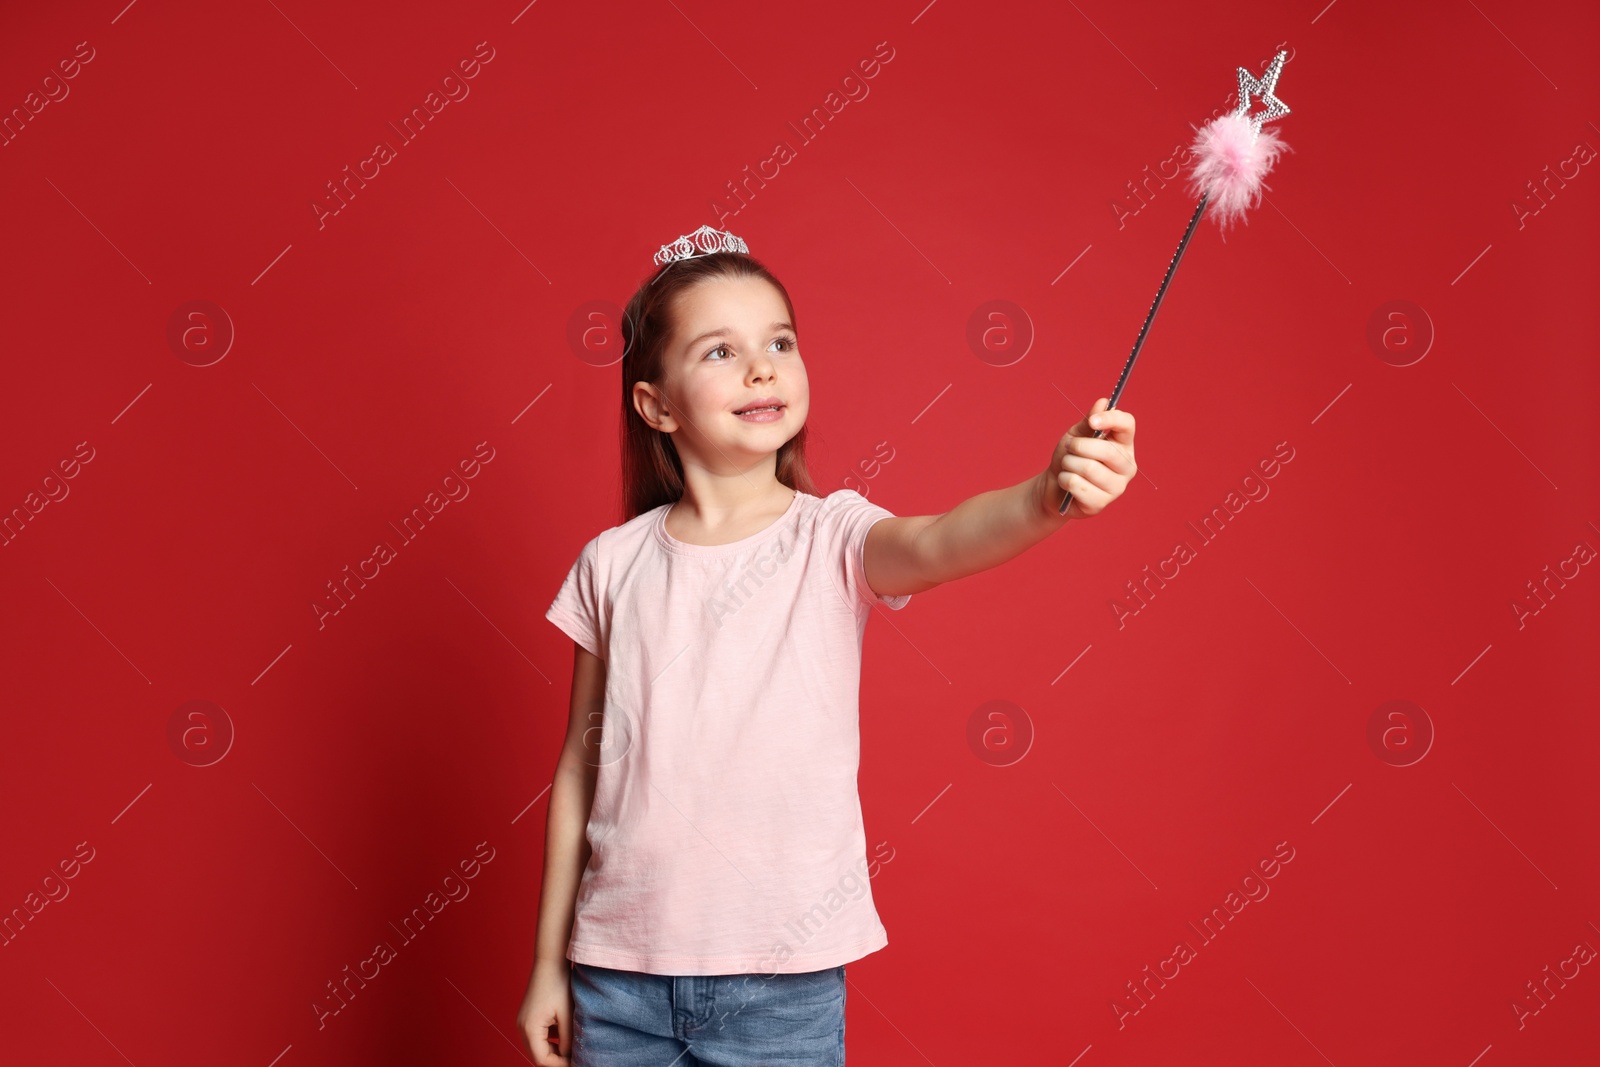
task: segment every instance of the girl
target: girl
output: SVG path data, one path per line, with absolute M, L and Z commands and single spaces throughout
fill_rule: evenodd
M 1008 561 L 1071 519 L 1093 516 L 1122 493 L 1135 472 L 1133 415 L 1101 401 L 1058 442 L 1050 466 L 1016 486 L 977 495 L 944 514 L 899 518 L 850 489 L 819 495 L 805 465 L 809 390 L 792 304 L 783 285 L 733 235 L 703 227 L 658 253 L 659 270 L 635 292 L 622 317 L 622 430 L 624 521 L 586 543 L 545 616 L 575 641 L 569 726 L 552 785 L 534 967 L 518 1021 L 539 1067 L 839 1066 L 844 1063 L 845 965 L 888 944 L 874 905 L 857 784 L 859 671 L 866 622 L 876 604 L 902 609 L 911 595 Z M 1057 512 L 1066 491 L 1075 498 L 1065 517 Z

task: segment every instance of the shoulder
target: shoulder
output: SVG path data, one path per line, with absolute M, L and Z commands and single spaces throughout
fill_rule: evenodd
M 889 510 L 869 500 L 853 489 L 838 489 L 819 500 L 816 511 L 819 520 L 846 526 L 867 518 L 875 519 L 894 516 Z
M 665 504 L 642 513 L 625 522 L 606 529 L 595 535 L 589 543 L 600 551 L 608 553 L 633 548 L 650 536 L 654 526 L 663 513 L 670 508 L 672 504 Z
M 671 505 L 662 505 L 622 523 L 602 530 L 588 539 L 582 546 L 572 569 L 603 573 L 609 560 L 635 556 L 650 535 L 657 518 Z
M 883 519 L 895 517 L 892 512 L 850 489 L 838 489 L 823 497 L 812 499 L 808 520 L 804 521 L 805 535 L 812 538 L 821 546 L 829 546 L 831 551 L 838 552 L 858 551 L 873 526 Z

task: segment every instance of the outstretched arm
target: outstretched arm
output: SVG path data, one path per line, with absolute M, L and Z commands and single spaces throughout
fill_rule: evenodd
M 1058 442 L 1049 468 L 1015 486 L 974 495 L 942 515 L 885 518 L 871 526 L 864 548 L 867 580 L 874 592 L 885 597 L 912 594 L 995 567 L 1044 539 L 1071 519 L 1093 517 L 1121 495 L 1137 470 L 1134 458 L 1135 419 L 1127 410 L 1107 410 L 1108 397 L 1097 400 L 1089 416 L 1071 428 Z M 1074 498 L 1065 516 L 1057 514 L 1060 503 L 1068 491 Z M 1093 436 L 1098 429 L 1106 434 L 1105 439 Z

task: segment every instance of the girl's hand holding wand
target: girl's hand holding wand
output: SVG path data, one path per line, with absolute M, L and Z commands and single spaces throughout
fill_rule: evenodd
M 1040 498 L 1049 515 L 1059 518 L 1062 502 L 1069 493 L 1073 500 L 1064 515 L 1068 519 L 1093 517 L 1121 495 L 1137 471 L 1134 454 L 1135 418 L 1129 411 L 1109 408 L 1109 397 L 1097 400 L 1088 416 L 1070 429 L 1057 445 L 1050 466 L 1040 476 Z

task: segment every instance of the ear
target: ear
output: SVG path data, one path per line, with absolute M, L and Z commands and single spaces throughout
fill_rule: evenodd
M 666 404 L 665 395 L 654 385 L 644 382 L 635 382 L 632 397 L 635 410 L 647 425 L 658 431 L 666 433 L 674 432 L 678 427 Z

